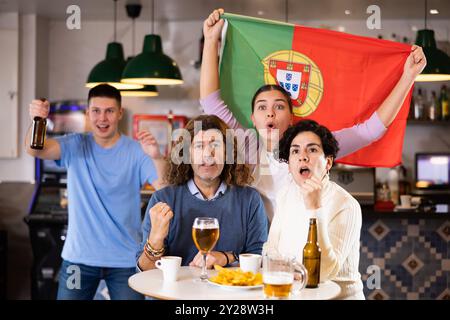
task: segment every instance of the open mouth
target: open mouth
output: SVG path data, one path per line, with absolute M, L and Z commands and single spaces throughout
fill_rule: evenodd
M 306 177 L 308 177 L 310 174 L 310 169 L 306 167 L 301 167 L 303 168 L 300 168 L 299 172 L 301 176 Z
M 109 128 L 111 126 L 107 125 L 98 125 L 96 126 L 98 130 L 102 132 L 106 132 Z
M 275 125 L 274 124 L 269 122 L 269 123 L 266 124 L 266 128 L 267 130 L 271 130 L 276 129 Z

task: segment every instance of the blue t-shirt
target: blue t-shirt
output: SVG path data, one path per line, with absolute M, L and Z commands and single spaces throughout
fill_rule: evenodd
M 68 228 L 66 240 L 62 253 L 62 258 L 71 262 L 93 266 L 127 268 L 135 266 L 135 256 L 142 238 L 141 228 L 140 189 L 145 181 L 152 181 L 156 179 L 156 172 L 151 158 L 144 153 L 139 143 L 123 135 L 119 139 L 112 148 L 103 148 L 96 143 L 91 133 L 86 134 L 72 134 L 57 138 L 61 148 L 61 165 L 67 168 L 67 183 L 69 204 L 68 211 Z
M 196 217 L 213 217 L 218 219 L 220 228 L 220 237 L 213 251 L 232 251 L 237 254 L 244 253 L 254 253 L 261 254 L 263 245 L 267 241 L 268 231 L 268 221 L 260 195 L 255 189 L 248 187 L 229 186 L 222 196 L 212 201 L 206 201 L 199 199 L 189 191 L 188 186 L 184 184 L 179 186 L 169 186 L 154 193 L 149 202 L 143 224 L 143 240 L 137 260 L 141 254 L 148 237 L 151 226 L 149 210 L 158 202 L 165 202 L 170 206 L 174 214 L 169 227 L 169 233 L 165 240 L 166 255 L 182 256 L 182 265 L 188 265 L 198 252 L 192 238 L 192 226 Z

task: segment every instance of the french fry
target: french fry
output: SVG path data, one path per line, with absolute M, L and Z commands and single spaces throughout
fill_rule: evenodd
M 251 272 L 245 272 L 240 269 L 241 268 L 235 269 L 224 268 L 218 265 L 214 265 L 215 270 L 219 273 L 215 276 L 210 278 L 210 281 L 223 285 L 236 286 L 251 286 L 258 285 L 262 284 L 262 277 L 261 273 L 255 274 Z

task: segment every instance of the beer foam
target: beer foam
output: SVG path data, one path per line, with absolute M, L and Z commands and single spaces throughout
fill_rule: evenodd
M 269 273 L 263 273 L 263 283 L 267 284 L 276 285 L 281 285 L 292 284 L 294 280 L 294 276 L 293 273 L 283 272 L 271 272 Z
M 217 229 L 218 231 L 219 227 L 215 225 L 196 225 L 192 227 L 194 228 L 192 229 L 198 229 L 202 230 L 207 229 Z

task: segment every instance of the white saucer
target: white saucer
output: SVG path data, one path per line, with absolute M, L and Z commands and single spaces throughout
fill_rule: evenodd
M 405 206 L 398 205 L 393 209 L 398 210 L 406 210 L 406 211 L 410 210 L 414 210 L 418 208 L 418 205 Z

